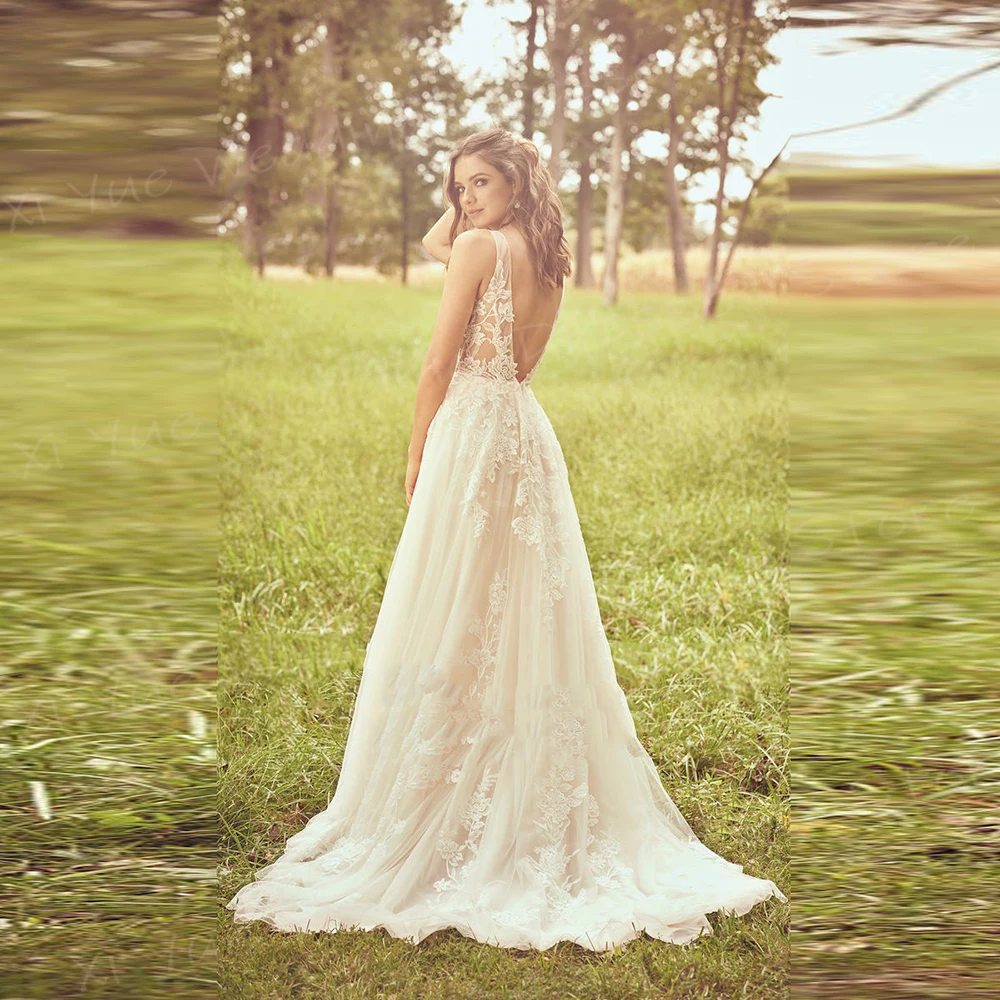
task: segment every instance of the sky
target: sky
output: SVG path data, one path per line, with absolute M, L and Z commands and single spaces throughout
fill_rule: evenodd
M 745 151 L 758 167 L 767 164 L 790 134 L 859 121 L 885 114 L 937 83 L 987 62 L 995 53 L 930 46 L 906 46 L 829 54 L 846 30 L 801 30 L 781 32 L 772 42 L 772 51 L 781 61 L 763 72 L 761 82 L 763 89 L 775 95 L 762 103 L 759 129 L 749 140 Z M 828 135 L 792 140 L 790 153 L 827 154 L 852 157 L 858 165 L 928 165 L 952 167 L 1000 166 L 1000 130 L 995 126 L 996 108 L 1000 106 L 1000 70 L 960 84 L 919 111 L 901 120 Z M 460 28 L 447 52 L 464 73 L 500 74 L 505 64 L 523 58 L 520 42 L 504 17 L 525 18 L 529 6 L 522 1 L 488 8 L 483 0 L 469 0 Z M 644 154 L 658 149 L 654 140 L 642 146 Z M 738 183 L 730 193 L 743 194 Z

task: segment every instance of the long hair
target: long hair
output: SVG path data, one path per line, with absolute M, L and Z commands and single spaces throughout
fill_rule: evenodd
M 505 177 L 513 189 L 510 205 L 499 226 L 516 223 L 524 234 L 541 286 L 553 288 L 562 286 L 564 277 L 571 275 L 571 254 L 564 236 L 561 204 L 552 177 L 541 161 L 539 150 L 533 142 L 502 128 L 492 128 L 471 134 L 460 140 L 451 155 L 443 194 L 456 209 L 449 236 L 450 243 L 461 232 L 474 228 L 461 207 L 455 184 L 455 164 L 460 156 L 474 154 L 480 156 Z

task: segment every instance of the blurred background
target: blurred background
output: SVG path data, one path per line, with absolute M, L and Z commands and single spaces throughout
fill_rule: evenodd
M 497 124 L 535 138 L 558 180 L 582 288 L 602 280 L 607 240 L 624 288 L 679 291 L 704 280 L 718 218 L 723 243 L 737 232 L 746 251 L 734 260 L 731 281 L 740 288 L 842 294 L 989 292 L 1000 214 L 996 145 L 981 129 L 1000 93 L 997 73 L 986 71 L 997 42 L 992 4 L 828 3 L 754 6 L 753 30 L 723 55 L 712 48 L 723 36 L 727 6 L 705 7 L 677 30 L 682 5 L 565 3 L 539 6 L 488 3 L 407 5 L 395 22 L 388 6 L 374 25 L 343 5 L 330 14 L 318 5 L 291 3 L 224 6 L 223 146 L 230 199 L 222 225 L 239 238 L 253 264 L 278 276 L 356 273 L 366 267 L 405 282 L 439 274 L 420 251 L 418 241 L 443 208 L 440 187 L 450 144 L 471 128 Z M 717 93 L 717 56 L 740 87 Z M 721 168 L 726 198 L 717 206 Z
M 0 785 L 0 962 L 5 997 L 127 997 L 205 994 L 213 983 L 216 816 L 215 705 L 219 335 L 223 284 L 214 236 L 219 207 L 211 176 L 217 145 L 217 26 L 214 4 L 179 2 L 4 2 L 0 4 L 0 255 L 4 517 L 0 541 L 0 756 L 4 757 Z
M 352 677 L 404 512 L 390 506 L 401 486 L 412 391 L 444 273 L 419 242 L 443 208 L 441 185 L 451 144 L 471 130 L 497 124 L 534 139 L 557 182 L 574 259 L 562 357 L 554 351 L 538 390 L 566 444 L 617 668 L 634 704 L 663 702 L 663 686 L 641 687 L 645 658 L 678 665 L 695 648 L 712 706 L 769 704 L 764 751 L 665 733 L 661 768 L 695 780 L 685 809 L 698 820 L 699 792 L 731 779 L 733 840 L 777 865 L 791 858 L 791 972 L 784 982 L 781 926 L 748 930 L 766 973 L 746 996 L 995 996 L 998 728 L 996 720 L 996 303 L 1000 232 L 1000 3 L 935 0 L 764 2 L 393 0 L 0 0 L 0 276 L 7 517 L 0 541 L 2 636 L 0 939 L 10 997 L 199 995 L 217 989 L 214 939 L 216 842 L 215 663 L 220 641 L 230 666 L 223 745 L 249 755 L 236 777 L 223 750 L 221 834 L 235 851 L 269 850 L 303 819 L 288 766 L 317 767 L 275 732 L 249 757 L 268 710 L 273 665 L 325 664 L 337 634 L 335 692 L 296 679 L 287 718 L 344 727 Z M 231 971 L 252 959 L 259 995 L 341 995 L 361 967 L 372 996 L 380 970 L 371 955 L 323 956 L 322 986 L 268 976 L 263 938 L 246 954 L 230 941 L 225 996 L 257 995 Z M 638 961 L 616 984 L 635 996 L 737 995 L 754 971 L 723 972 L 730 950 L 693 968 Z M 730 641 L 739 630 L 719 593 L 751 592 L 740 545 L 779 568 L 745 616 L 770 622 L 749 653 L 700 637 L 702 610 Z M 655 582 L 647 525 L 671 539 L 662 573 L 695 574 L 697 615 L 685 607 L 669 629 L 648 624 L 684 602 Z M 342 396 L 339 372 L 385 397 Z M 654 582 L 633 608 L 627 581 L 646 571 Z M 618 344 L 620 379 L 605 385 L 610 343 Z M 600 995 L 602 970 L 590 969 L 580 995 Z M 757 803 L 769 822 L 755 827 L 739 803 Z M 490 989 L 489 976 L 462 984 L 470 994 Z M 286 967 L 308 968 L 308 956 L 288 952 Z M 297 630 L 305 646 L 272 646 Z M 538 971 L 536 995 L 556 987 Z

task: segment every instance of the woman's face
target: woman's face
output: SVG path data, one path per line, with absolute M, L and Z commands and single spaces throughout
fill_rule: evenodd
M 497 228 L 506 213 L 513 195 L 513 188 L 503 175 L 476 154 L 467 154 L 458 158 L 455 164 L 454 183 L 459 205 L 474 226 L 481 229 Z

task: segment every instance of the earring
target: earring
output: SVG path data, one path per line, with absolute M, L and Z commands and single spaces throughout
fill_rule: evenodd
M 516 208 L 520 206 L 520 205 L 519 201 L 516 201 L 514 207 Z

